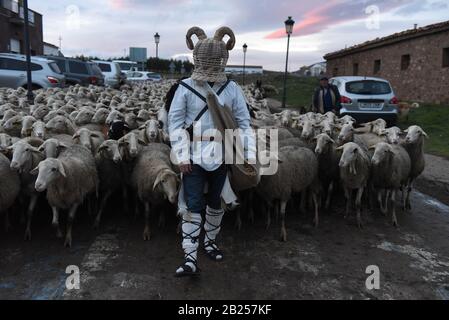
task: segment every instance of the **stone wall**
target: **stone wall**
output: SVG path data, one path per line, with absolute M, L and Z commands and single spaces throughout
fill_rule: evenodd
M 352 75 L 381 77 L 390 81 L 398 98 L 403 101 L 438 103 L 449 104 L 449 66 L 443 67 L 443 53 L 445 48 L 449 48 L 449 30 L 400 42 L 359 52 L 351 53 L 336 58 L 330 57 L 327 63 L 327 71 L 330 76 L 352 76 Z M 406 60 L 405 55 L 410 55 L 410 64 L 405 70 L 401 67 Z M 374 72 L 376 59 L 382 61 L 379 73 Z M 358 74 L 354 74 L 355 70 L 354 64 L 358 64 Z

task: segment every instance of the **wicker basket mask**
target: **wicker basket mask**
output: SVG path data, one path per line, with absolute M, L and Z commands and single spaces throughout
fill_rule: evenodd
M 233 49 L 235 44 L 235 36 L 232 30 L 227 27 L 222 27 L 217 30 L 213 38 L 208 38 L 203 30 L 198 27 L 193 27 L 188 30 L 186 37 L 187 47 L 191 50 L 193 50 L 194 68 L 192 79 L 197 81 L 220 82 L 226 81 L 225 69 L 229 57 L 229 53 L 228 51 Z M 197 36 L 199 40 L 195 46 L 193 43 L 192 38 L 193 34 Z M 230 37 L 226 44 L 222 38 L 227 35 Z

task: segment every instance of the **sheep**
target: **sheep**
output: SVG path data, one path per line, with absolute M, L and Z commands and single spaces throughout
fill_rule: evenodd
M 110 126 L 113 122 L 118 120 L 123 121 L 124 121 L 124 116 L 120 111 L 116 110 L 112 110 L 109 114 L 107 118 L 106 119 L 106 125 Z
M 88 149 L 82 146 L 74 145 L 69 148 L 65 149 L 56 159 L 52 158 L 40 162 L 30 173 L 36 175 L 35 188 L 38 193 L 47 190 L 46 196 L 49 204 L 52 207 L 53 215 L 52 225 L 57 229 L 57 237 L 62 236 L 59 226 L 59 210 L 69 209 L 67 224 L 67 228 L 64 246 L 71 247 L 72 243 L 72 227 L 76 212 L 78 208 L 84 201 L 88 195 L 96 192 L 98 184 L 97 172 L 94 158 Z
M 161 129 L 165 131 L 164 132 L 168 134 L 168 113 L 165 107 L 161 106 L 157 114 L 157 119 L 161 124 Z
M 402 132 L 401 129 L 395 126 L 384 130 L 380 133 L 381 136 L 385 136 L 386 137 L 386 141 L 391 144 L 399 144 L 401 139 Z
M 49 107 L 47 106 L 40 106 L 34 110 L 31 114 L 32 116 L 38 120 L 43 120 L 46 115 L 51 111 Z
M 6 152 L 6 149 L 11 146 L 16 142 L 20 140 L 20 139 L 16 137 L 12 137 L 9 135 L 5 133 L 0 133 L 0 152 Z
M 352 203 L 352 194 L 355 189 L 357 193 L 355 202 L 357 217 L 357 224 L 359 228 L 363 228 L 361 216 L 361 200 L 370 176 L 370 160 L 365 150 L 355 143 L 349 142 L 340 147 L 337 148 L 337 151 L 342 151 L 342 153 L 339 164 L 340 178 L 344 190 L 346 201 L 346 207 L 345 218 L 348 217 Z
M 57 109 L 59 110 L 53 110 L 48 113 L 43 119 L 44 122 L 47 122 L 54 118 L 54 117 L 59 116 L 63 116 L 67 118 L 69 118 L 69 113 L 68 113 L 62 109 Z
M 46 125 L 46 129 L 48 130 L 50 134 L 65 134 L 74 135 L 76 130 L 76 128 L 74 124 L 67 118 L 63 116 L 55 116 L 54 118 L 49 121 Z
M 74 134 L 72 138 L 75 143 L 80 144 L 87 148 L 87 149 L 91 150 L 92 154 L 96 154 L 95 153 L 97 149 L 104 141 L 104 135 L 100 132 L 96 131 L 92 131 L 86 128 L 81 128 Z
M 162 130 L 162 126 L 163 126 L 162 122 L 154 119 L 150 119 L 142 126 L 138 129 L 140 130 L 139 137 L 141 139 L 147 143 L 151 143 L 155 142 L 160 143 L 168 142 L 169 140 L 169 136 Z
M 22 119 L 22 126 L 21 133 L 21 137 L 24 137 L 31 136 L 31 135 L 33 128 L 33 124 L 37 121 L 34 117 L 30 116 L 24 116 Z
M 121 164 L 122 158 L 120 153 L 118 141 L 114 140 L 106 140 L 98 147 L 95 158 L 99 179 L 99 188 L 100 206 L 95 219 L 94 227 L 98 229 L 100 222 L 102 213 L 110 196 L 117 190 L 126 187 L 123 180 L 121 172 Z
M 425 168 L 424 145 L 424 138 L 428 139 L 428 135 L 426 133 L 421 127 L 415 125 L 410 127 L 403 132 L 407 134 L 405 140 L 400 144 L 405 148 L 409 155 L 412 164 L 406 190 L 406 209 L 411 211 L 410 196 L 413 186 L 414 181 L 421 175 Z
M 47 135 L 46 130 L 46 125 L 43 121 L 39 120 L 35 121 L 32 126 L 31 137 L 43 139 L 45 139 Z
M 31 240 L 31 222 L 38 196 L 34 188 L 35 177 L 29 172 L 42 161 L 44 160 L 44 155 L 39 150 L 23 140 L 20 140 L 8 148 L 12 151 L 11 169 L 15 170 L 19 173 L 22 187 L 21 189 L 25 196 L 29 196 L 30 200 L 27 211 L 27 224 L 24 239 L 27 240 Z
M 375 150 L 371 161 L 372 165 L 372 174 L 371 183 L 376 188 L 387 190 L 385 202 L 385 207 L 382 206 L 380 191 L 378 194 L 378 199 L 383 213 L 388 212 L 388 201 L 391 200 L 392 212 L 392 222 L 395 227 L 398 226 L 396 214 L 396 204 L 395 206 L 396 195 L 399 189 L 406 187 L 410 175 L 411 165 L 411 160 L 406 150 L 402 146 L 396 145 L 392 145 L 382 142 L 371 148 Z M 404 198 L 404 209 L 406 204 Z
M 5 132 L 6 133 L 12 136 L 19 137 L 21 136 L 22 128 L 23 116 L 19 114 L 14 116 L 13 116 L 6 120 L 3 124 L 3 128 Z
M 56 135 L 51 138 L 44 141 L 42 145 L 37 149 L 44 154 L 46 158 L 57 158 L 60 152 L 65 148 L 67 148 L 74 144 L 74 143 L 71 136 L 67 135 Z
M 325 203 L 325 209 L 328 210 L 330 206 L 332 195 L 336 182 L 339 180 L 339 166 L 340 156 L 336 149 L 336 144 L 334 140 L 324 133 L 319 135 L 315 138 L 316 142 L 315 155 L 316 153 L 317 157 L 319 164 L 319 179 L 324 189 L 327 193 Z
M 318 172 L 318 162 L 314 153 L 310 150 L 305 148 L 288 147 L 284 147 L 279 150 L 279 166 L 277 171 L 274 175 L 262 176 L 259 184 L 256 188 L 256 192 L 260 197 L 266 201 L 269 207 L 276 206 L 277 201 L 279 201 L 279 207 L 274 209 L 279 210 L 281 216 L 281 241 L 287 241 L 287 232 L 285 226 L 285 220 L 286 206 L 293 194 L 298 193 L 305 192 L 316 180 Z M 318 223 L 318 202 L 315 192 L 313 198 L 315 205 L 315 223 Z M 269 226 L 269 218 L 266 225 Z
M 97 109 L 91 121 L 95 124 L 99 124 L 104 125 L 109 114 L 109 110 L 107 108 L 103 108 L 103 107 Z
M 170 151 L 165 152 L 161 151 L 159 144 L 150 144 L 143 149 L 137 158 L 131 177 L 131 182 L 134 189 L 137 193 L 139 200 L 144 204 L 145 212 L 145 226 L 142 238 L 146 241 L 150 239 L 150 228 L 149 223 L 150 207 L 156 208 L 163 204 L 166 198 L 172 204 L 177 204 L 177 193 L 179 180 L 171 165 L 170 156 Z
M 0 153 L 0 212 L 5 214 L 5 230 L 8 231 L 10 227 L 9 218 L 9 213 L 8 211 L 14 203 L 19 193 L 20 189 L 20 181 L 18 173 L 10 168 L 10 162 L 8 158 L 4 155 Z

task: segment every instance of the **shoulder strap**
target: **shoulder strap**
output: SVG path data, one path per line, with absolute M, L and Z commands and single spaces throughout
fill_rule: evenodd
M 207 102 L 206 98 L 194 88 L 187 84 L 183 81 L 182 81 L 179 83 L 194 94 L 204 102 Z M 194 121 L 195 122 L 199 121 L 204 114 L 208 109 L 208 105 L 206 103 L 206 106 L 201 110 L 197 116 Z M 232 80 L 227 80 L 225 84 L 217 91 L 217 94 L 218 96 L 224 91 L 231 81 Z

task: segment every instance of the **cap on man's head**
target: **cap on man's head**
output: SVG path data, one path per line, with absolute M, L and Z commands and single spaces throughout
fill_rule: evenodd
M 323 77 L 319 80 L 322 81 L 328 81 L 329 80 L 328 77 Z

